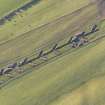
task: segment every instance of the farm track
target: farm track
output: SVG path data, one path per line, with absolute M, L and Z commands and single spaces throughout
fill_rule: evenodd
M 42 62 L 38 64 L 34 67 L 31 67 L 27 69 L 25 69 L 25 72 L 20 75 L 6 81 L 2 84 L 0 86 L 1 89 L 5 86 L 9 84 L 9 83 L 22 77 L 30 73 L 34 70 L 37 70 L 50 63 L 54 62 L 56 60 L 61 58 L 62 57 L 75 52 L 79 49 L 87 46 L 91 44 L 96 43 L 101 40 L 105 38 L 105 35 L 104 35 L 100 37 L 95 39 L 95 40 L 90 41 L 89 43 L 79 48 L 73 49 L 74 48 L 70 48 L 64 51 L 60 54 L 50 58 L 46 61 L 44 62 Z M 29 70 L 30 69 L 32 70 Z

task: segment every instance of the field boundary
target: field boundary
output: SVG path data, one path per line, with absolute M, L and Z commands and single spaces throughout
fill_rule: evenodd
M 18 76 L 14 78 L 10 79 L 4 83 L 0 85 L 0 89 L 1 89 L 5 86 L 12 82 L 13 81 L 23 77 L 24 76 L 30 73 L 34 70 L 34 71 L 39 69 L 48 64 L 55 61 L 56 60 L 64 56 L 75 52 L 79 49 L 87 46 L 91 44 L 99 41 L 105 38 L 105 35 L 104 35 L 100 37 L 95 39 L 96 40 L 91 41 L 87 44 L 79 48 L 73 49 L 73 48 L 68 49 L 70 50 L 66 50 L 64 52 L 59 55 L 53 57 L 46 61 L 39 64 L 35 67 L 31 67 L 27 69 L 26 70 L 25 72 Z M 72 52 L 71 49 L 72 49 L 74 50 Z M 32 70 L 29 70 L 30 69 Z
M 22 6 L 18 7 L 20 8 L 15 9 L 12 11 L 8 13 L 7 14 L 7 15 L 2 16 L 0 20 L 0 26 L 4 25 L 7 20 L 10 21 L 11 21 L 13 17 L 17 15 L 17 13 L 22 13 L 20 12 L 25 11 L 37 3 L 41 1 L 42 0 L 33 0 L 29 1 Z

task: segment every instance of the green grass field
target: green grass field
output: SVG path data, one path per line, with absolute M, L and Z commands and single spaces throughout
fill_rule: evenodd
M 34 29 L 37 27 L 47 23 L 61 16 L 65 15 L 74 11 L 88 4 L 89 3 L 88 0 L 85 1 L 81 0 L 73 0 L 72 4 L 70 0 L 52 0 L 54 1 L 49 0 L 45 1 L 47 0 L 43 0 L 31 8 L 24 12 L 19 14 L 15 17 L 14 18 L 11 22 L 7 22 L 5 25 L 0 28 L 0 43 L 4 42 L 11 39 L 11 38 L 15 38 L 15 37 Z
M 0 38 L 1 42 L 0 49 L 0 66 L 1 68 L 13 62 L 18 61 L 27 56 L 35 57 L 35 50 L 38 48 L 43 48 L 46 52 L 53 44 L 58 43 L 60 45 L 66 42 L 73 35 L 77 33 L 82 31 L 86 31 L 86 32 L 90 31 L 93 24 L 97 24 L 100 30 L 96 33 L 88 37 L 89 41 L 95 41 L 78 49 L 72 49 L 68 46 L 60 51 L 65 53 L 51 60 L 47 63 L 43 64 L 41 67 L 35 68 L 28 65 L 21 68 L 27 73 L 23 76 L 20 74 L 16 74 L 13 72 L 14 76 L 20 76 L 19 78 L 9 81 L 4 87 L 0 88 L 0 105 L 105 105 L 105 84 L 104 86 L 105 78 L 105 39 L 104 37 L 98 40 L 95 39 L 99 38 L 105 35 L 105 21 L 100 21 L 98 17 L 98 13 L 95 5 L 93 4 L 79 11 L 76 11 L 78 9 L 85 6 L 90 2 L 82 0 L 73 0 L 73 3 L 69 0 L 55 0 L 51 1 L 51 0 L 46 1 L 42 1 L 28 10 L 17 16 L 10 22 L 7 22 L 0 30 L 0 34 L 1 34 Z M 0 80 L 9 80 L 9 78 L 5 76 L 0 76 Z M 49 22 L 49 24 L 38 28 L 36 27 Z M 22 15 L 23 17 L 22 19 L 18 16 Z M 14 20 L 16 20 L 16 23 L 14 27 Z M 57 18 L 61 16 L 63 18 Z M 62 16 L 66 14 L 69 15 Z M 72 13 L 73 11 L 77 12 Z M 65 50 L 68 48 L 68 51 Z M 26 20 L 30 19 L 30 21 Z M 52 56 L 53 54 L 49 55 Z
M 103 84 L 105 79 L 104 78 L 104 72 L 105 74 L 104 67 L 104 62 L 105 64 L 104 57 L 104 53 L 105 49 L 104 45 L 105 43 L 103 38 L 102 40 L 101 40 L 79 49 L 78 50 L 59 59 L 41 68 L 37 71 L 33 71 L 33 72 L 19 79 L 12 82 L 3 88 L 0 92 L 1 96 L 0 97 L 0 102 L 5 105 L 31 105 L 53 105 L 60 105 L 62 104 L 60 103 L 65 103 L 61 105 L 63 105 L 67 104 L 66 103 L 66 98 L 67 98 L 71 97 L 71 102 L 69 99 L 69 105 L 72 105 L 72 100 L 73 102 L 74 104 L 77 99 L 78 104 L 77 102 L 76 104 L 79 105 L 83 105 L 80 103 L 89 104 L 87 103 L 93 104 L 98 102 L 98 104 L 96 105 L 101 105 L 101 103 L 104 103 L 104 95 L 103 90 L 99 88 L 101 83 L 101 88 L 105 87 Z M 93 85 L 91 82 L 93 78 L 95 78 L 102 82 L 99 82 L 93 81 Z M 81 96 L 75 97 L 71 96 L 75 94 L 79 94 Z M 92 98 L 88 97 L 92 93 L 91 97 Z M 62 101 L 62 94 L 64 98 L 63 99 Z M 102 78 L 102 80 L 101 80 L 97 78 Z M 78 90 L 82 90 L 78 92 L 77 93 Z M 105 25 L 101 26 L 104 27 Z M 81 97 L 78 99 L 76 98 Z M 96 86 L 96 87 L 93 86 L 97 85 Z M 101 98 L 100 99 L 100 100 L 97 99 Z M 86 90 L 89 89 L 91 90 Z M 89 91 L 90 93 L 87 92 Z M 83 98 L 82 96 L 83 93 Z M 73 97 L 73 101 L 72 98 Z

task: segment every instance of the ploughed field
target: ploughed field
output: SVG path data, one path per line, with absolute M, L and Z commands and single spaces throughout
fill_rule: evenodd
M 31 64 L 27 64 L 15 69 L 11 73 L 10 71 L 11 76 L 5 75 L 0 76 L 1 85 L 0 86 L 0 105 L 104 105 L 105 103 L 104 98 L 105 100 L 105 84 L 104 86 L 105 78 L 105 37 L 105 21 L 99 20 L 98 13 L 95 5 L 83 0 L 73 0 L 72 4 L 69 0 L 55 0 L 51 1 L 51 0 L 42 1 L 38 3 L 30 8 L 15 16 L 12 20 L 5 23 L 0 29 L 0 34 L 1 34 L 0 38 L 1 42 L 0 49 L 0 68 L 2 69 L 15 62 L 19 62 L 25 58 L 31 59 L 36 57 L 41 49 L 45 52 L 49 51 L 56 43 L 59 46 L 61 46 L 68 42 L 71 37 L 79 32 L 85 31 L 86 33 L 90 32 L 94 24 L 97 24 L 99 31 L 89 34 L 87 37 L 89 41 L 87 44 L 78 48 L 71 48 L 70 44 L 58 50 L 57 54 L 53 52 L 47 55 L 48 60 L 44 60 L 40 58 L 38 60 L 34 60 Z M 19 18 L 21 14 L 23 17 Z M 14 26 L 14 20 L 16 21 Z M 22 72 L 16 72 L 20 70 Z

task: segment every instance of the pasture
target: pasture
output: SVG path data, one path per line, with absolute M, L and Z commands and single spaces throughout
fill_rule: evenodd
M 70 97 L 71 101 L 69 99 L 69 105 L 72 105 L 72 103 L 75 105 L 82 105 L 81 103 L 89 104 L 87 103 L 93 104 L 98 102 L 98 104 L 96 105 L 101 105 L 101 103 L 104 103 L 104 91 L 102 91 L 104 81 L 104 72 L 105 74 L 104 67 L 105 64 L 104 59 L 104 53 L 105 49 L 104 45 L 105 43 L 105 39 L 103 39 L 83 47 L 79 49 L 72 53 L 68 53 L 67 55 L 62 57 L 55 61 L 48 64 L 37 70 L 32 69 L 33 72 L 21 78 L 11 82 L 0 90 L 0 100 L 1 104 L 8 105 L 15 105 L 13 104 L 20 105 L 30 105 L 28 104 L 35 105 L 59 105 L 62 103 L 65 105 L 67 99 Z M 93 95 L 90 96 L 93 98 L 88 97 L 93 91 Z M 104 22 L 102 26 L 103 27 L 105 26 Z M 77 97 L 74 97 L 75 94 L 77 94 Z M 100 90 L 99 85 L 101 85 L 101 89 Z M 99 82 L 96 82 L 97 78 Z M 88 91 L 92 91 L 89 94 Z M 100 99 L 100 100 L 97 99 L 101 98 Z M 90 82 L 92 81 L 93 83 Z M 96 86 L 95 88 L 93 87 Z M 91 90 L 86 90 L 89 89 Z
M 23 58 L 27 57 L 32 58 L 36 56 L 38 52 L 36 51 L 41 49 L 45 51 L 45 52 L 49 50 L 53 45 L 57 43 L 61 45 L 68 41 L 70 37 L 82 31 L 89 32 L 94 24 L 98 24 L 99 31 L 88 36 L 89 44 L 88 44 L 76 49 L 71 48 L 68 46 L 60 50 L 62 54 L 44 63 L 40 66 L 36 67 L 32 67 L 31 65 L 27 65 L 20 68 L 25 72 L 22 74 L 18 74 L 13 71 L 13 77 L 12 79 L 8 77 L 4 76 L 0 76 L 0 80 L 9 81 L 0 88 L 0 105 L 105 105 L 105 90 L 104 92 L 105 84 L 104 86 L 105 79 L 105 42 L 105 21 L 101 21 L 98 17 L 98 13 L 95 4 L 89 4 L 88 0 L 87 1 L 81 0 L 73 0 L 72 4 L 70 0 L 45 0 L 47 1 L 42 1 L 26 11 L 22 13 L 17 15 L 13 20 L 8 22 L 0 28 L 0 34 L 1 34 L 0 38 L 1 42 L 0 47 L 0 69 L 11 63 L 20 61 Z M 42 62 L 41 58 L 38 62 Z M 53 55 L 52 53 L 48 58 Z M 20 17 L 21 14 L 24 17 Z M 15 19 L 15 25 L 13 24 Z M 37 63 L 35 60 L 33 63 Z
M 42 1 L 33 6 L 27 10 L 21 13 L 17 14 L 17 16 L 16 16 L 10 21 L 6 22 L 6 24 L 0 27 L 0 43 L 2 43 L 9 40 L 21 35 L 21 34 L 26 33 L 31 30 L 34 30 L 35 28 L 47 23 L 54 20 L 59 17 L 63 16 L 76 10 L 86 5 L 88 5 L 89 1 L 88 0 L 82 1 L 84 0 L 73 0 L 71 4 L 71 1 L 69 0 L 51 0 L 53 1 L 49 0 L 42 0 Z

